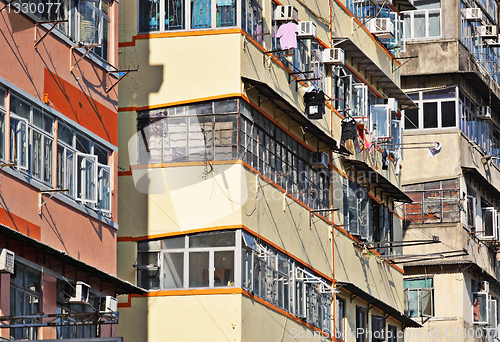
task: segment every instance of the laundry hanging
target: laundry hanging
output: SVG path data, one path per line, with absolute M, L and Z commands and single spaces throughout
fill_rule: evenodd
M 318 91 L 314 88 L 313 90 L 304 94 L 305 113 L 309 119 L 321 119 L 325 112 L 325 96 L 323 91 Z
M 361 152 L 359 144 L 358 136 L 357 131 L 357 122 L 353 118 L 349 117 L 342 120 L 341 127 L 342 127 L 341 132 L 341 145 L 347 146 L 347 144 L 354 144 L 354 149 L 357 154 Z
M 428 156 L 432 158 L 433 157 L 440 152 L 442 148 L 442 144 L 439 142 L 437 142 L 435 146 L 429 148 L 428 155 Z
M 276 35 L 280 40 L 280 46 L 282 50 L 291 49 L 297 49 L 297 43 L 298 25 L 292 22 L 287 22 L 289 23 L 282 24 L 279 28 Z
M 384 149 L 382 155 L 382 170 L 387 170 L 388 168 L 387 157 L 388 159 L 388 154 L 386 149 Z

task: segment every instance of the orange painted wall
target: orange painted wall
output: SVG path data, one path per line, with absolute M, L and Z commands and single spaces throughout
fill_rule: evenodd
M 54 198 L 48 200 L 49 195 L 43 195 L 43 201 L 48 201 L 42 208 L 41 215 L 38 214 L 38 194 L 37 190 L 24 182 L 4 173 L 0 173 L 0 223 L 26 234 L 59 250 L 64 251 L 73 257 L 96 267 L 111 274 L 116 275 L 116 244 L 117 230 Z M 29 231 L 25 230 L 26 226 L 30 227 Z
M 112 84 L 116 79 L 109 79 L 104 69 L 86 58 L 80 62 L 72 70 L 71 68 L 82 55 L 66 43 L 52 34 L 47 37 L 34 49 L 35 35 L 37 40 L 47 31 L 38 26 L 25 16 L 4 10 L 0 14 L 0 54 L 2 58 L 2 68 L 0 68 L 0 76 L 6 79 L 42 102 L 46 92 L 54 108 L 111 143 L 117 145 L 117 86 L 109 94 L 105 93 L 106 86 Z M 116 63 L 117 57 L 111 56 L 110 60 Z M 116 54 L 116 48 L 111 51 Z

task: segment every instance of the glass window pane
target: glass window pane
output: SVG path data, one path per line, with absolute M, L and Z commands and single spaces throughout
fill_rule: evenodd
M 47 183 L 52 183 L 52 140 L 45 137 L 44 140 L 44 155 L 43 168 L 44 166 L 43 172 L 44 170 L 43 177 L 43 181 Z
M 216 0 L 217 10 L 217 27 L 221 27 L 236 26 L 236 10 L 235 6 L 236 0 Z
M 419 110 L 417 109 L 408 109 L 404 111 L 405 121 L 405 129 L 418 129 L 419 127 L 419 116 L 418 114 Z
M 440 26 L 440 10 L 436 10 L 438 11 L 429 11 L 429 37 L 437 37 L 441 35 Z
M 216 233 L 200 234 L 189 236 L 189 247 L 193 248 L 194 247 L 216 247 L 235 246 L 235 234 L 234 230 L 229 232 L 222 232 Z
M 437 105 L 436 101 L 431 103 L 425 103 L 423 104 L 424 112 L 424 128 L 437 128 L 438 126 L 437 111 Z
M 414 22 L 413 26 L 414 30 L 414 38 L 418 38 L 425 37 L 426 35 L 425 30 L 426 32 L 425 17 L 425 12 L 414 12 Z
M 189 255 L 189 287 L 209 287 L 209 252 L 190 252 Z
M 99 44 L 99 2 L 82 0 L 80 3 L 80 42 L 84 44 Z
M 21 117 L 29 120 L 30 116 L 30 105 L 16 97 L 12 96 L 11 97 L 10 111 L 16 114 Z
M 70 146 L 73 146 L 73 139 L 74 135 L 72 131 L 72 130 L 69 129 L 69 127 L 59 122 L 58 127 L 58 140 L 60 140 L 64 142 Z
M 158 0 L 139 0 L 139 31 L 142 32 L 159 31 L 159 4 Z
M 33 131 L 32 154 L 32 175 L 37 178 L 41 179 L 42 175 L 42 136 L 39 132 Z
M 0 113 L 0 158 L 2 161 L 5 157 L 4 143 L 5 135 L 5 117 L 3 113 Z M 0 95 L 1 97 L 1 92 Z
M 206 28 L 210 28 L 211 24 L 211 0 L 191 0 L 191 29 Z
M 442 102 L 441 105 L 441 126 L 444 127 L 455 127 L 456 125 L 456 110 L 455 112 L 456 105 L 455 101 L 449 101 L 447 102 Z
M 185 246 L 185 237 L 183 236 L 178 236 L 180 237 L 175 237 L 163 239 L 163 249 L 169 249 L 184 248 Z
M 234 286 L 234 251 L 223 251 L 217 252 L 217 250 L 214 254 L 214 287 L 225 286 Z
M 184 1 L 174 0 L 165 0 L 165 30 L 172 30 L 185 29 L 184 18 L 185 16 Z
M 414 6 L 418 9 L 431 9 L 440 8 L 440 0 L 420 0 L 418 1 L 414 1 Z
M 184 261 L 184 253 L 163 253 L 163 287 L 168 289 L 171 288 L 182 288 L 184 283 L 183 273 Z
M 155 269 L 151 270 L 147 269 L 146 270 L 142 269 L 143 270 L 139 269 L 138 272 L 138 285 L 146 289 L 159 289 L 160 284 L 159 277 L 159 270 Z

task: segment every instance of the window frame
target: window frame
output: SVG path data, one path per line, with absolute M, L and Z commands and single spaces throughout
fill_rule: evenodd
M 410 21 L 410 37 L 407 32 L 407 26 L 403 24 L 403 36 L 405 41 L 413 40 L 430 39 L 443 38 L 443 22 L 441 1 L 439 0 L 439 8 L 425 9 L 416 9 L 416 10 L 401 12 L 405 17 L 405 22 L 409 17 Z M 422 37 L 414 37 L 415 29 L 415 25 L 414 21 L 415 13 L 424 13 L 425 31 L 425 35 Z M 429 32 L 430 28 L 429 15 L 430 12 L 439 12 L 439 28 L 440 34 L 437 36 L 430 36 Z
M 404 305 L 405 315 L 413 319 L 415 318 L 428 317 L 434 317 L 435 313 L 434 296 L 434 277 L 424 277 L 426 278 L 419 277 L 414 278 L 407 278 L 403 281 L 413 281 L 428 280 L 428 279 L 432 280 L 432 287 L 420 287 L 404 288 Z M 417 316 L 412 316 L 409 311 L 410 296 L 410 292 L 416 292 L 417 298 Z M 424 297 L 422 294 L 423 290 L 429 293 L 430 299 L 430 314 L 424 314 L 423 309 L 424 305 L 423 304 Z

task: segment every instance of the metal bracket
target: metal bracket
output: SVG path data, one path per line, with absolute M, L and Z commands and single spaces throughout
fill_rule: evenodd
M 375 304 L 368 304 L 368 308 L 367 312 L 369 312 L 374 306 L 375 308 Z
M 409 57 L 405 57 L 393 58 L 393 60 L 406 59 L 408 60 L 406 61 L 396 68 L 394 68 L 394 64 L 395 63 L 391 62 L 392 67 L 392 71 L 393 73 L 406 64 L 409 63 L 410 59 L 417 58 L 419 57 L 417 56 L 407 56 Z
M 34 48 L 36 49 L 38 44 L 47 36 L 51 33 L 54 28 L 60 23 L 67 22 L 68 20 L 66 19 L 64 20 L 49 21 L 45 22 L 37 23 L 34 25 L 49 24 L 54 24 L 37 42 L 36 38 L 36 34 L 37 30 L 35 28 L 35 39 Z
M 338 211 L 341 209 L 339 208 L 330 208 L 326 209 L 322 209 L 310 210 L 309 213 L 309 226 L 311 229 L 312 225 L 312 215 L 313 213 L 322 212 L 331 212 Z
M 139 68 L 139 66 L 135 69 L 130 69 L 111 71 L 107 71 L 108 77 L 110 73 L 124 73 L 124 74 L 120 76 L 118 80 L 108 88 L 107 88 L 105 92 L 108 93 L 121 81 L 127 76 L 128 76 L 130 72 L 137 72 Z
M 264 52 L 263 53 L 263 65 L 265 65 L 267 60 L 267 58 L 278 57 L 283 57 L 294 56 L 294 53 L 289 54 L 291 53 L 275 56 L 272 55 L 275 53 L 283 52 L 287 52 L 291 49 L 287 49 L 283 50 L 275 50 Z
M 292 81 L 295 80 L 296 80 L 296 78 L 292 76 L 304 74 L 309 74 L 314 72 L 312 71 L 304 71 L 302 72 L 293 72 L 288 74 L 288 82 L 290 85 Z
M 75 47 L 71 47 L 70 50 L 70 65 L 71 65 L 72 57 L 72 53 L 73 49 L 80 48 L 84 48 L 88 49 L 86 51 L 75 64 L 71 66 L 70 70 L 71 71 L 72 71 L 74 67 L 78 65 L 86 56 L 94 47 L 98 47 L 102 45 L 100 44 L 96 44 L 92 45 L 88 45 Z
M 0 170 L 4 168 L 2 167 L 12 167 L 17 166 L 17 162 L 13 162 L 15 163 L 4 163 L 0 164 Z
M 351 294 L 350 297 L 350 302 L 352 303 L 353 300 L 357 297 L 359 296 L 355 294 Z
M 39 191 L 38 196 L 38 214 L 41 215 L 41 212 L 42 206 L 46 204 L 56 193 L 65 192 L 69 192 L 69 189 L 57 189 L 55 190 L 43 190 Z M 42 203 L 42 195 L 48 193 L 52 193 L 52 194 L 46 201 Z

